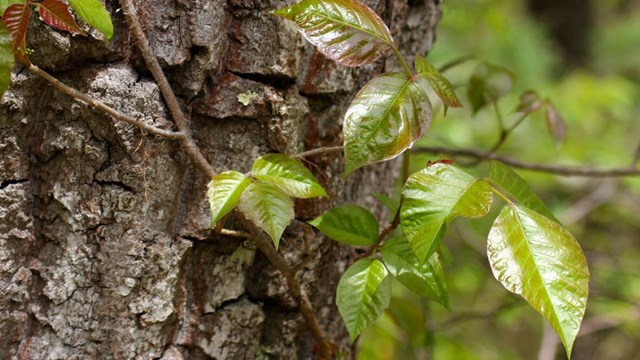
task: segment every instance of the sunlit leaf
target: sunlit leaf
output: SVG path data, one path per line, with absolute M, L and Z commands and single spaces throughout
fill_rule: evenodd
M 551 104 L 547 104 L 545 108 L 545 117 L 548 130 L 554 141 L 556 146 L 560 146 L 565 136 L 565 122 L 561 115 L 557 111 Z
M 319 196 L 327 196 L 326 192 L 313 175 L 301 162 L 287 155 L 281 154 L 267 154 L 255 160 L 253 164 L 252 175 L 256 178 L 275 185 L 290 196 L 300 198 L 309 198 Z
M 502 67 L 483 62 L 478 65 L 470 78 L 467 90 L 467 95 L 472 107 L 472 113 L 474 114 L 487 105 L 495 102 L 510 91 L 515 77 L 511 72 Z
M 10 32 L 13 39 L 13 45 L 12 47 L 14 51 L 19 52 L 26 53 L 26 33 L 31 13 L 31 11 L 28 5 L 18 3 L 10 6 L 6 9 L 3 15 L 3 22 Z
M 362 259 L 353 264 L 344 274 L 340 280 L 337 288 L 336 303 L 347 328 L 352 342 L 356 339 L 359 334 L 381 315 L 384 310 L 388 307 L 390 299 L 391 285 L 387 270 L 380 261 L 371 259 Z
M 418 77 L 414 80 L 408 79 L 406 74 L 400 73 L 386 73 L 374 78 L 361 89 L 351 103 L 345 115 L 344 127 L 345 175 L 362 166 L 373 163 L 390 159 L 400 154 L 409 147 L 426 132 L 431 121 L 431 104 L 427 94 L 428 84 L 425 79 Z
M 507 166 L 497 161 L 492 161 L 487 179 L 502 190 L 518 203 L 551 219 L 558 222 L 554 216 L 544 203 L 531 188 L 525 180 Z
M 374 215 L 364 208 L 354 205 L 347 205 L 342 207 L 332 209 L 326 212 L 309 223 L 320 230 L 324 234 L 334 240 L 342 243 L 359 246 L 370 245 L 374 244 L 378 237 L 379 226 L 377 220 Z
M 584 255 L 579 245 L 570 233 L 557 223 L 531 210 L 519 205 L 510 203 L 505 206 L 496 220 L 489 234 L 487 247 L 489 260 L 494 276 L 510 291 L 520 295 L 535 309 L 547 319 L 560 337 L 570 358 L 572 348 L 585 312 L 588 293 L 589 273 Z
M 390 272 L 396 279 L 410 290 L 421 296 L 439 303 L 447 309 L 450 309 L 448 294 L 443 269 L 438 252 L 434 253 L 425 263 L 421 264 L 413 252 L 410 243 L 403 237 L 395 237 L 387 240 L 381 249 L 384 262 Z
M 110 15 L 106 10 L 103 4 L 98 0 L 68 0 L 68 2 L 77 14 L 88 24 L 102 33 L 107 39 L 111 39 L 113 35 L 113 27 Z
M 77 34 L 85 34 L 80 28 L 71 14 L 67 5 L 59 0 L 43 0 L 39 5 L 40 16 L 45 23 L 55 28 Z
M 478 218 L 486 215 L 490 208 L 493 196 L 490 186 L 486 181 L 474 178 L 463 171 L 453 166 L 445 164 L 435 164 L 411 175 L 403 188 L 404 201 L 401 208 L 400 215 L 402 230 L 421 264 L 434 253 L 440 244 L 446 228 L 446 224 L 458 215 L 470 218 Z
M 250 180 L 241 173 L 233 171 L 228 171 L 214 176 L 208 186 L 207 194 L 211 209 L 211 227 L 215 226 L 216 223 L 237 206 L 242 193 L 246 187 L 250 184 Z
M 8 29 L 3 25 L 5 24 L 0 24 L 0 98 L 9 86 L 11 79 L 11 71 L 13 70 L 15 63 L 12 46 L 12 38 Z
M 457 96 L 450 82 L 435 69 L 424 57 L 417 55 L 415 64 L 418 75 L 426 79 L 444 104 L 445 108 L 445 117 L 447 112 L 447 107 L 463 107 Z
M 355 0 L 305 0 L 288 7 L 274 11 L 272 13 L 295 22 L 303 36 L 310 42 L 317 47 L 319 51 L 329 58 L 347 66 L 357 66 L 373 62 L 387 51 L 392 48 L 393 41 L 390 32 L 379 16 L 365 5 Z
M 249 219 L 266 232 L 272 239 L 277 250 L 280 239 L 284 231 L 294 218 L 294 204 L 290 197 L 274 185 L 258 181 L 254 181 L 246 187 L 240 198 L 238 206 L 239 210 Z

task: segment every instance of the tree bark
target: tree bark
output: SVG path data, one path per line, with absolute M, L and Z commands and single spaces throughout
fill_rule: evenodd
M 25 71 L 15 70 L 11 86 L 0 102 L 0 335 L 0 355 L 13 359 L 314 359 L 314 342 L 282 277 L 248 239 L 219 236 L 208 230 L 210 219 L 205 193 L 207 180 L 193 165 L 175 142 L 142 133 L 137 128 L 118 122 L 67 97 Z M 294 153 L 313 148 L 341 144 L 341 116 L 354 93 L 374 74 L 397 67 L 392 60 L 357 69 L 344 68 L 324 58 L 302 39 L 292 25 L 267 13 L 294 1 L 210 0 L 137 0 L 137 9 L 153 48 L 191 120 L 197 142 L 216 170 L 248 171 L 254 158 L 269 152 Z M 157 86 L 139 58 L 116 1 L 107 1 L 117 31 L 110 42 L 103 42 L 96 30 L 88 37 L 71 36 L 51 29 L 32 19 L 28 36 L 32 61 L 66 83 L 115 108 L 159 127 L 173 128 Z M 332 198 L 296 202 L 296 220 L 286 231 L 279 249 L 311 297 L 314 309 L 328 338 L 340 348 L 349 350 L 348 336 L 335 306 L 335 288 L 340 276 L 358 254 L 352 248 L 336 245 L 303 223 L 334 205 L 357 203 L 385 217 L 382 207 L 368 195 L 394 188 L 396 161 L 367 167 L 342 180 L 343 157 L 334 154 L 314 156 L 312 168 Z M 440 12 L 439 0 L 407 1 L 365 1 L 383 16 L 406 54 L 425 53 L 431 46 Z M 228 220 L 226 227 L 242 231 L 234 218 Z M 250 99 L 246 105 L 237 98 L 242 93 Z

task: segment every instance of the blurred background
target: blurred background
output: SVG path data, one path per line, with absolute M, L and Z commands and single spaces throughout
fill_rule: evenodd
M 419 145 L 489 150 L 498 142 L 501 131 L 520 121 L 523 114 L 514 112 L 524 91 L 535 90 L 540 99 L 546 99 L 564 120 L 564 131 L 556 125 L 550 131 L 544 111 L 538 111 L 525 118 L 509 135 L 496 152 L 507 157 L 533 163 L 604 168 L 629 167 L 638 161 L 640 153 L 640 0 L 445 0 L 436 43 L 427 59 L 448 77 L 465 105 L 464 109 L 450 109 L 445 118 L 439 101 L 433 99 L 438 109 L 430 131 Z M 360 359 L 567 359 L 564 350 L 547 323 L 520 298 L 509 293 L 493 278 L 486 256 L 486 237 L 500 206 L 495 206 L 491 215 L 479 220 L 456 219 L 450 226 L 445 242 L 452 255 L 452 263 L 445 269 L 451 301 L 451 313 L 435 303 L 422 300 L 398 284 L 394 284 L 392 306 L 362 337 Z M 573 359 L 623 360 L 640 359 L 640 176 L 620 178 L 563 177 L 533 171 L 513 169 L 525 178 L 578 240 L 586 254 L 591 274 L 590 295 L 586 315 L 573 352 Z M 475 111 L 468 99 L 470 80 L 481 73 L 493 88 L 496 101 L 485 104 Z M 485 176 L 488 164 L 459 159 L 456 163 L 477 176 Z M 416 170 L 430 160 L 452 157 L 438 154 L 421 154 L 414 157 Z

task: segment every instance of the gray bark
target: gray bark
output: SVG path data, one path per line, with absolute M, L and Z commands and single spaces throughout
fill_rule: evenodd
M 16 69 L 11 86 L 0 102 L 0 333 L 0 359 L 313 359 L 315 342 L 298 312 L 282 277 L 247 240 L 215 236 L 208 230 L 209 211 L 205 196 L 207 181 L 174 142 L 145 134 L 70 99 L 24 71 Z M 294 2 L 274 0 L 151 0 L 138 2 L 139 13 L 153 47 L 191 119 L 191 125 L 200 146 L 216 170 L 248 171 L 254 158 L 269 152 L 294 152 L 341 143 L 341 115 L 356 90 L 385 66 L 383 62 L 360 69 L 343 68 L 325 59 L 302 40 L 291 24 L 269 15 L 267 11 Z M 68 36 L 32 20 L 28 38 L 32 61 L 67 83 L 121 111 L 167 129 L 172 126 L 158 89 L 137 54 L 116 1 L 107 1 L 117 33 L 108 44 L 93 30 L 90 37 Z M 313 157 L 313 170 L 333 197 L 328 199 L 299 201 L 296 205 L 298 219 L 286 231 L 279 250 L 297 272 L 331 341 L 349 350 L 348 337 L 334 304 L 334 290 L 341 274 L 357 254 L 353 249 L 336 245 L 299 221 L 315 217 L 334 204 L 357 203 L 383 214 L 382 208 L 368 195 L 394 185 L 397 163 L 392 162 L 359 170 L 345 181 L 341 177 L 343 157 L 333 154 Z M 370 1 L 365 2 L 383 15 L 405 50 L 423 53 L 430 48 L 439 14 L 439 1 Z M 253 94 L 247 106 L 238 102 L 238 94 Z M 226 227 L 240 229 L 232 218 Z

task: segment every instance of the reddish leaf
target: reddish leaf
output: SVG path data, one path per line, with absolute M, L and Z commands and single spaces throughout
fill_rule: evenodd
M 515 111 L 520 112 L 527 114 L 533 113 L 546 103 L 545 101 L 540 99 L 537 93 L 531 90 L 526 90 L 520 97 L 520 101 Z
M 557 147 L 561 144 L 564 138 L 565 134 L 565 122 L 561 115 L 557 111 L 552 105 L 548 104 L 545 108 L 546 121 L 548 129 Z
M 438 164 L 445 164 L 450 165 L 454 163 L 456 161 L 452 159 L 440 159 L 435 161 L 428 160 L 427 165 L 425 166 L 429 167 Z
M 24 4 L 13 4 L 6 9 L 2 19 L 4 24 L 8 28 L 13 39 L 13 50 L 26 53 L 26 33 L 31 11 L 28 5 Z
M 39 11 L 40 16 L 45 23 L 52 27 L 72 33 L 79 34 L 85 34 L 80 28 L 71 14 L 67 5 L 59 0 L 45 0 L 40 3 Z

